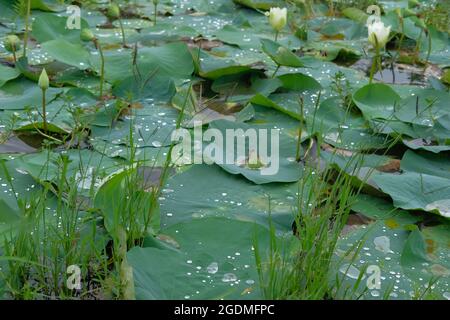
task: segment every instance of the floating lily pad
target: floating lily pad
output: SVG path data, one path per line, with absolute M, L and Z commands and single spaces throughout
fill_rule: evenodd
M 127 253 L 128 262 L 133 268 L 134 283 L 137 299 L 253 299 L 261 297 L 258 285 L 259 281 L 255 261 L 253 246 L 254 240 L 257 234 L 259 246 L 265 249 L 268 245 L 268 230 L 253 223 L 222 218 L 206 218 L 177 224 L 163 230 L 163 234 L 171 238 L 171 242 L 175 242 L 180 249 L 152 245 L 142 248 L 135 247 Z
M 449 198 L 450 192 L 450 179 L 414 172 L 405 172 L 401 174 L 380 174 L 373 176 L 373 179 L 382 191 L 390 195 L 394 201 L 394 205 L 404 209 L 429 211 L 444 216 L 442 217 L 450 218 L 450 202 Z

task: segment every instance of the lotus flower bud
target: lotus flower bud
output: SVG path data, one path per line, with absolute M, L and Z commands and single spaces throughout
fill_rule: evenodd
M 416 7 L 420 5 L 420 2 L 417 0 L 408 0 L 408 5 L 411 9 L 412 8 Z
M 15 52 L 19 50 L 20 48 L 20 39 L 15 35 L 8 35 L 5 40 L 4 43 L 5 49 L 10 52 Z
M 108 8 L 107 12 L 107 16 L 110 18 L 116 19 L 120 17 L 120 9 L 118 5 L 114 3 L 111 3 Z
M 87 42 L 91 41 L 95 39 L 95 37 L 92 31 L 88 28 L 85 28 L 81 30 L 80 36 L 81 40 Z
M 46 90 L 49 88 L 49 79 L 45 69 L 44 67 L 40 75 L 38 82 L 39 87 L 43 90 L 45 91 Z

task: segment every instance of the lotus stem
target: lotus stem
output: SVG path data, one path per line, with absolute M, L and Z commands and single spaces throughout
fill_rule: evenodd
M 272 78 L 274 78 L 280 67 L 280 65 L 277 65 L 277 66 L 273 74 L 272 73 Z
M 31 11 L 31 0 L 28 0 L 27 3 L 27 10 L 25 20 L 25 30 L 23 40 L 23 56 L 26 57 L 27 45 L 28 40 L 29 22 L 29 18 Z
M 300 119 L 298 134 L 297 146 L 296 153 L 296 160 L 298 163 L 301 159 L 300 152 L 301 146 L 302 128 L 302 122 Z M 300 98 L 300 116 L 303 117 L 304 111 L 304 99 L 302 95 Z
M 425 68 L 429 61 L 429 58 L 431 54 L 432 44 L 432 38 L 430 32 L 427 30 L 426 34 L 428 38 L 428 47 L 426 59 Z
M 154 3 L 154 25 L 158 24 L 157 23 L 157 3 Z
M 122 39 L 123 47 L 126 47 L 126 43 L 124 30 L 123 25 L 121 18 L 120 16 L 118 19 L 121 31 Z
M 99 96 L 101 101 L 103 98 L 103 86 L 104 82 L 105 66 L 105 61 L 103 51 L 98 39 L 94 38 L 93 41 L 95 46 L 99 52 L 101 60 L 100 77 L 100 94 Z
M 15 65 L 17 63 L 17 59 L 16 52 L 15 48 L 13 48 L 13 52 L 11 53 L 13 53 L 13 57 L 14 63 Z
M 376 54 L 374 58 L 373 59 L 371 68 L 370 72 L 369 83 L 370 85 L 373 81 L 373 77 L 374 77 L 375 70 L 378 64 L 379 69 L 381 66 L 379 61 L 381 60 L 380 55 L 380 50 L 378 44 L 376 47 Z
M 276 42 L 278 38 L 279 32 L 280 31 L 276 31 L 275 34 L 275 40 L 274 38 L 275 42 Z
M 42 112 L 43 124 L 43 128 L 44 132 L 47 132 L 47 125 L 46 108 L 46 89 L 42 89 Z

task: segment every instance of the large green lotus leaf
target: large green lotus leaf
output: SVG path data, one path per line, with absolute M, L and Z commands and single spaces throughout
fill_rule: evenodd
M 11 68 L 0 64 L 0 87 L 1 87 L 7 82 L 16 78 L 20 75 L 20 71 L 15 68 Z
M 431 139 L 423 138 L 417 138 L 415 139 L 403 139 L 402 142 L 411 149 L 416 150 L 424 150 L 435 153 L 439 153 L 445 151 L 449 151 L 450 149 L 450 145 L 440 145 Z
M 304 50 L 312 51 L 317 58 L 322 59 L 327 61 L 331 61 L 338 60 L 344 62 L 352 61 L 356 61 L 362 54 L 360 47 L 355 45 L 354 42 L 334 41 L 324 41 L 311 43 Z
M 252 67 L 248 65 L 241 65 L 236 62 L 232 59 L 228 58 L 217 57 L 207 53 L 202 50 L 199 52 L 194 50 L 192 53 L 194 61 L 196 68 L 196 72 L 202 77 L 209 79 L 216 79 L 223 76 L 246 73 L 252 70 Z
M 253 29 L 248 29 L 247 32 L 244 32 L 240 29 L 232 25 L 226 25 L 220 30 L 216 32 L 216 37 L 220 40 L 226 43 L 239 46 L 241 49 L 258 48 L 260 44 L 260 38 L 257 34 L 253 33 Z
M 113 93 L 116 97 L 120 97 L 130 101 L 134 101 L 144 99 L 155 99 L 159 101 L 169 101 L 176 93 L 175 85 L 171 77 L 157 75 L 152 77 L 147 81 L 141 81 L 134 76 L 131 76 L 120 81 L 113 89 Z
M 431 36 L 431 48 L 430 52 L 434 54 L 444 52 L 448 50 L 449 42 L 448 33 L 437 30 L 434 26 L 430 25 L 428 27 L 428 33 L 426 36 L 422 37 L 421 41 L 420 48 L 422 52 L 422 55 L 428 55 L 430 40 L 428 37 Z
M 74 178 L 74 181 L 80 194 L 88 195 L 90 190 L 94 190 L 98 188 L 103 178 L 116 171 L 124 164 L 120 159 L 111 159 L 97 152 L 89 150 L 77 150 L 73 149 L 66 152 L 65 154 L 70 162 L 68 163 L 66 178 Z M 16 159 L 16 167 L 22 172 L 27 173 L 39 182 L 48 181 L 56 183 L 61 174 L 62 166 L 59 154 L 52 152 L 43 151 L 39 153 L 26 155 Z
M 289 73 L 291 74 L 286 74 L 276 77 L 281 81 L 283 88 L 295 91 L 299 91 L 303 93 L 310 92 L 316 92 L 322 89 L 322 87 L 319 82 L 318 82 L 313 78 L 307 75 L 300 73 Z
M 42 43 L 60 38 L 63 38 L 69 42 L 73 44 L 80 43 L 80 29 L 69 29 L 66 27 L 67 21 L 67 17 L 59 16 L 53 14 L 47 13 L 38 15 L 33 22 L 32 29 L 32 35 L 38 42 Z M 87 22 L 83 19 L 81 19 L 81 29 L 89 27 Z
M 378 172 L 377 169 L 390 164 L 391 158 L 387 156 L 382 156 L 374 154 L 369 154 L 355 153 L 345 150 L 344 150 L 342 155 L 340 151 L 320 151 L 320 160 L 326 162 L 322 165 L 328 164 L 326 165 L 336 168 L 352 178 L 352 184 L 357 188 L 363 187 L 363 190 L 369 193 L 373 194 L 383 195 L 378 190 L 376 185 L 373 181 L 372 177 Z
M 54 0 L 31 0 L 30 5 L 31 9 L 34 9 L 39 10 L 45 12 L 56 12 L 64 10 L 64 7 L 61 6 L 61 4 Z
M 14 135 L 10 135 L 6 140 L 6 142 L 4 138 L 1 142 L 0 147 L 0 154 L 17 154 L 21 153 L 24 154 L 28 153 L 32 153 L 36 151 L 36 149 L 27 144 L 16 136 Z
M 133 75 L 132 71 L 132 55 L 131 51 L 125 50 L 104 50 L 105 68 L 105 80 L 111 83 L 121 80 Z M 101 60 L 99 54 L 91 54 L 90 59 L 90 63 L 95 71 L 100 75 L 101 64 Z
M 349 7 L 342 10 L 342 14 L 352 20 L 359 23 L 364 24 L 367 22 L 368 16 L 363 10 L 353 7 Z
M 120 28 L 96 28 L 93 32 L 103 46 L 116 48 L 123 45 L 123 40 L 122 33 Z M 137 30 L 132 29 L 128 28 L 124 28 L 125 40 L 127 44 L 136 42 L 138 38 L 139 34 Z
M 233 0 L 235 3 L 251 8 L 255 9 L 268 10 L 273 7 L 279 7 L 283 6 L 283 2 L 278 0 Z
M 13 230 L 21 220 L 22 216 L 22 210 L 19 206 L 18 200 L 25 202 L 30 201 L 41 190 L 39 185 L 28 173 L 17 166 L 18 162 L 16 156 L 8 156 L 9 161 L 1 160 L 4 163 L 0 165 L 0 236 L 2 239 L 11 237 L 10 236 L 14 233 Z M 2 246 L 3 242 L 0 245 Z
M 228 44 L 233 45 L 246 50 L 245 54 L 240 54 L 244 56 L 250 53 L 252 54 L 260 48 L 260 39 L 273 39 L 274 31 L 267 22 L 267 18 L 258 14 L 259 19 L 257 23 L 258 25 L 254 27 L 244 26 L 238 27 L 234 25 L 226 25 L 220 30 L 219 30 L 214 34 L 217 39 Z M 280 33 L 279 36 L 279 43 L 289 48 L 293 48 L 297 49 L 301 47 L 302 43 L 295 35 Z
M 251 73 L 246 77 L 238 74 L 220 77 L 212 82 L 211 89 L 215 92 L 228 96 L 230 101 L 245 103 L 257 93 L 267 96 L 277 90 L 282 85 L 281 81 L 277 78 L 270 79 L 266 78 L 260 78 L 260 75 L 255 73 Z
M 10 0 L 0 0 L 0 10 L 2 13 L 2 19 L 6 20 L 4 21 L 12 22 L 17 16 L 17 14 L 11 4 Z
M 365 118 L 369 120 L 375 118 L 390 119 L 400 102 L 400 97 L 390 86 L 383 84 L 369 84 L 356 91 L 353 96 L 353 100 L 357 106 L 362 112 Z
M 139 74 L 134 71 L 132 55 L 132 50 L 108 50 L 104 52 L 105 56 L 105 78 L 112 83 L 133 76 L 142 77 L 142 81 L 151 80 L 155 74 L 169 76 L 173 78 L 180 79 L 189 78 L 194 69 L 191 55 L 184 43 L 171 43 L 159 47 L 155 47 L 139 49 L 137 59 Z M 99 55 L 91 55 L 91 63 L 98 74 L 100 71 L 101 61 Z
M 352 204 L 351 209 L 356 212 L 364 215 L 372 219 L 379 220 L 383 220 L 386 226 L 395 227 L 402 226 L 406 226 L 414 224 L 422 220 L 422 218 L 418 216 L 414 216 L 407 211 L 399 209 L 393 206 L 391 202 L 385 199 L 362 193 L 357 196 L 356 201 Z
M 170 178 L 160 199 L 162 228 L 180 222 L 207 216 L 224 217 L 255 222 L 269 227 L 269 210 L 271 210 L 271 220 L 276 228 L 285 232 L 290 232 L 292 223 L 294 219 L 293 210 L 296 204 L 296 198 L 295 193 L 299 191 L 297 183 L 256 185 L 242 177 L 238 175 L 231 175 L 216 165 L 194 165 L 184 172 Z M 269 206 L 269 197 L 272 202 Z M 210 180 L 214 179 L 213 185 Z
M 447 114 L 440 117 L 436 120 L 432 129 L 432 135 L 438 139 L 450 139 L 450 114 Z M 414 128 L 417 128 L 417 126 L 413 125 Z
M 21 79 L 21 80 L 12 81 L 5 84 L 0 90 L 0 109 L 7 110 L 18 110 L 33 106 L 37 107 L 41 107 L 42 92 L 38 85 L 28 80 Z M 47 102 L 50 102 L 63 90 L 55 88 L 49 88 L 46 92 L 46 96 Z
M 392 174 L 380 173 L 372 177 L 374 181 L 382 191 L 388 194 L 393 200 L 395 206 L 405 209 L 412 210 L 422 210 L 438 214 L 448 218 L 450 217 L 450 179 L 414 172 L 405 172 L 400 174 Z
M 99 92 L 100 82 L 100 78 L 92 73 L 88 73 L 84 71 L 74 67 L 68 68 L 59 73 L 55 76 L 54 81 L 61 84 L 82 88 L 89 90 L 93 92 Z M 103 85 L 106 87 L 109 85 L 107 83 Z
M 441 117 L 450 115 L 450 109 L 448 106 L 448 102 L 450 98 L 450 94 L 448 92 L 431 89 L 424 89 L 422 90 L 416 90 L 414 95 L 402 100 L 396 108 L 395 117 L 402 121 L 417 124 L 423 126 L 433 126 L 437 119 L 441 118 Z
M 161 73 L 174 78 L 180 78 L 182 79 L 190 77 L 194 70 L 194 66 L 191 55 L 186 45 L 180 41 L 175 43 L 171 43 L 158 47 L 146 48 L 139 50 L 139 56 L 138 61 L 144 65 L 149 65 Z
M 226 137 L 227 131 L 238 132 L 235 130 L 241 130 L 238 134 L 239 138 L 243 138 L 245 142 L 242 158 L 238 158 L 237 150 L 240 145 L 238 139 L 233 139 L 233 144 L 230 148 L 228 145 L 230 139 L 227 139 L 221 143 L 215 140 L 207 144 L 203 150 L 213 147 L 214 151 L 213 158 L 208 161 L 213 161 L 226 171 L 233 174 L 240 174 L 256 184 L 261 184 L 275 182 L 294 182 L 300 179 L 302 171 L 302 166 L 295 161 L 296 151 L 296 141 L 288 136 L 279 133 L 279 141 L 271 140 L 271 130 L 279 130 L 270 126 L 262 125 L 250 125 L 243 123 L 237 123 L 225 120 L 217 120 L 210 124 L 209 128 L 218 130 L 222 137 Z M 252 148 L 249 144 L 250 139 L 246 140 L 245 135 L 248 133 L 250 137 L 254 132 L 256 140 L 256 150 Z M 267 152 L 261 153 L 260 145 L 267 144 Z M 229 159 L 234 163 L 229 163 L 224 160 Z M 260 132 L 265 132 L 266 137 Z M 222 159 L 218 160 L 220 154 Z
M 139 235 L 145 232 L 157 232 L 159 229 L 159 213 L 157 204 L 154 203 L 154 198 L 152 193 L 146 191 L 146 176 L 140 174 L 139 170 L 135 168 L 128 169 L 124 167 L 101 181 L 94 198 L 94 204 L 96 209 L 98 209 L 104 218 L 105 229 L 112 235 L 117 236 L 123 230 L 129 231 L 131 226 L 136 226 L 139 230 Z M 129 185 L 130 183 L 137 184 L 134 188 L 139 188 L 139 190 L 132 189 Z M 158 168 L 149 168 L 152 170 L 159 172 Z
M 305 65 L 300 58 L 287 48 L 274 41 L 267 39 L 261 39 L 262 49 L 276 64 L 281 66 L 296 67 L 304 67 Z
M 171 139 L 172 133 L 176 127 L 176 121 L 178 117 L 178 110 L 158 106 L 152 102 L 152 108 L 147 107 L 141 110 L 136 110 L 132 116 L 127 116 L 122 120 L 117 122 L 111 127 L 91 126 L 93 138 L 111 142 L 117 145 L 125 145 L 129 146 L 133 145 L 137 148 L 144 147 L 156 147 L 167 146 L 172 143 Z
M 298 139 L 299 127 L 299 122 L 298 120 L 278 111 L 278 110 L 262 106 L 250 104 L 254 107 L 255 113 L 254 118 L 248 122 L 257 125 L 264 125 L 270 128 L 277 128 L 281 129 L 281 134 L 285 134 L 289 136 L 294 139 Z M 302 140 L 304 135 L 302 134 Z
M 129 120 L 121 121 L 117 122 L 112 128 L 95 126 L 91 127 L 93 139 L 107 141 L 113 144 L 118 145 L 133 146 L 137 148 L 144 147 L 154 147 L 158 148 L 164 146 L 169 146 L 171 143 L 171 136 L 172 132 L 175 128 L 175 124 L 171 123 L 164 125 L 157 123 L 154 117 L 147 116 L 145 117 L 140 117 L 139 123 L 135 123 Z
M 69 42 L 68 40 L 60 38 L 48 41 L 42 44 L 42 48 L 53 58 L 68 65 L 76 67 L 82 70 L 84 70 L 90 67 L 89 62 L 89 53 L 81 44 Z
M 401 162 L 401 169 L 407 171 L 421 173 L 449 179 L 450 181 L 450 162 L 447 155 L 443 154 L 438 154 L 438 155 L 422 152 L 417 153 L 409 150 L 403 155 Z
M 96 98 L 88 90 L 73 87 L 56 99 L 47 104 L 46 109 L 47 117 L 48 131 L 62 134 L 66 134 L 72 131 L 76 124 L 75 120 L 72 113 L 75 109 L 85 112 L 82 117 L 87 117 L 89 113 L 92 114 L 96 112 L 96 108 L 89 109 L 97 103 Z M 41 107 L 37 106 L 28 110 L 7 110 L 0 115 L 0 122 L 5 123 L 14 119 L 11 128 L 17 131 L 34 131 L 43 128 L 43 120 L 40 113 Z
M 325 100 L 321 102 L 319 107 L 316 112 L 308 112 L 306 115 L 306 120 L 308 128 L 311 132 L 320 132 L 325 135 L 331 132 L 337 132 L 349 129 L 362 129 L 366 127 L 364 119 L 360 115 L 356 114 L 350 110 L 347 111 L 342 105 L 342 100 L 336 96 Z
M 165 237 L 171 237 L 173 242 L 177 243 L 178 249 L 166 247 L 160 244 L 141 248 L 136 246 L 127 253 L 127 261 L 133 267 L 134 285 L 137 299 L 251 299 L 259 299 L 263 297 L 260 291 L 253 244 L 258 240 L 258 247 L 265 252 L 269 243 L 269 231 L 265 228 L 254 223 L 224 218 L 204 218 L 187 222 L 176 224 L 162 231 Z
M 92 138 L 89 142 L 96 151 L 104 155 L 109 158 L 113 158 L 124 159 L 129 161 L 133 160 L 142 163 L 147 163 L 148 165 L 159 166 L 164 166 L 167 156 L 170 147 L 162 147 L 158 148 L 152 147 L 146 147 L 132 148 L 128 146 L 115 144 L 100 139 Z
M 366 226 L 360 226 L 344 236 L 338 241 L 336 256 L 341 284 L 339 291 L 334 295 L 337 299 L 342 298 L 347 289 L 347 298 L 355 298 L 362 295 L 361 299 L 419 299 L 424 294 L 435 278 L 440 277 L 425 297 L 441 299 L 448 294 L 448 281 L 449 269 L 448 260 L 442 252 L 446 250 L 444 246 L 434 248 L 432 254 L 427 248 L 423 238 L 426 229 L 434 237 L 438 237 L 443 241 L 441 227 L 426 228 L 422 233 L 415 227 L 411 230 L 399 227 L 393 228 L 385 225 L 384 221 L 379 221 Z M 375 283 L 369 277 L 379 268 L 380 272 L 380 288 L 369 288 L 368 283 Z M 336 276 L 333 272 L 330 276 L 330 281 L 336 281 Z M 361 250 L 356 249 L 362 241 Z M 362 278 L 358 285 L 358 278 L 361 274 Z M 353 292 L 352 296 L 348 296 L 348 292 Z M 350 249 L 350 254 L 345 254 Z M 431 238 L 430 234 L 425 237 Z M 366 274 L 362 272 L 367 269 Z
M 368 83 L 368 79 L 364 73 L 358 70 L 337 65 L 336 63 L 305 56 L 303 58 L 308 65 L 308 68 L 299 68 L 297 72 L 300 72 L 313 78 L 320 83 L 323 88 L 322 97 L 337 95 L 337 93 L 332 89 L 335 87 L 334 80 L 338 74 L 340 74 L 342 85 L 348 88 L 348 93 L 352 92 L 358 89 L 362 86 Z M 280 68 L 279 73 L 277 74 L 292 73 L 292 68 Z
M 123 24 L 124 29 L 138 29 L 138 30 L 151 27 L 153 23 L 145 19 L 130 18 L 128 19 L 122 18 L 121 20 L 122 26 Z M 115 20 L 112 24 L 117 28 L 120 28 L 120 24 L 119 20 Z
M 186 128 L 193 128 L 196 122 L 205 125 L 215 120 L 224 119 L 232 121 L 247 121 L 254 117 L 254 110 L 252 106 L 248 105 L 244 107 L 240 104 L 233 102 L 218 101 L 213 99 L 205 101 L 194 91 L 188 89 L 190 88 L 179 88 L 171 102 L 174 107 L 179 110 L 184 110 L 184 113 L 182 121 L 182 126 Z M 242 96 L 241 96 L 244 101 L 246 99 Z
M 341 128 L 334 131 L 327 132 L 324 136 L 324 140 L 335 147 L 350 150 L 368 150 L 385 149 L 389 147 L 392 143 L 392 139 L 388 136 L 373 133 L 369 130 L 365 129 L 359 129 Z
M 318 22 L 318 28 L 320 28 L 320 33 L 328 37 L 335 38 L 340 36 L 344 36 L 344 39 L 353 40 L 363 37 L 367 37 L 367 32 L 363 26 L 366 22 L 364 20 L 363 24 L 344 18 L 335 18 L 331 19 L 326 22 L 319 18 L 317 22 Z
M 251 103 L 264 106 L 273 108 L 286 114 L 296 119 L 300 120 L 304 116 L 313 113 L 315 104 L 318 96 L 316 93 L 309 93 L 305 95 L 304 104 L 304 113 L 302 116 L 300 113 L 301 108 L 300 103 L 300 93 L 290 92 L 284 93 L 274 93 L 266 97 L 260 94 L 256 94 L 250 101 Z
M 139 41 L 144 44 L 149 44 L 155 41 L 160 41 L 164 42 L 169 41 L 177 41 L 184 37 L 194 37 L 198 36 L 198 32 L 194 29 L 188 26 L 184 26 L 174 27 L 173 24 L 169 23 L 165 21 L 159 21 L 156 25 L 146 28 L 142 29 L 138 36 Z
M 214 22 L 212 22 L 210 15 L 200 14 L 187 14 L 184 10 L 183 14 L 173 16 L 166 20 L 172 24 L 169 28 L 177 29 L 184 28 L 189 28 L 194 30 L 197 35 L 201 35 L 204 37 L 211 37 L 222 27 L 227 24 L 231 24 L 233 19 L 227 14 L 220 13 L 214 12 Z M 202 2 L 205 4 L 207 2 Z

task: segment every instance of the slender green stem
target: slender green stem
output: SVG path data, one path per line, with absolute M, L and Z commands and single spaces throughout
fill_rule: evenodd
M 383 77 L 382 72 L 382 57 L 379 51 L 377 56 L 378 60 L 377 58 L 378 62 L 378 71 L 380 74 L 381 78 Z
M 320 105 L 321 95 L 321 91 L 319 91 L 318 94 L 316 102 L 314 108 L 313 119 L 311 128 L 311 132 L 313 133 L 315 129 L 315 123 L 317 111 Z
M 26 57 L 27 45 L 28 40 L 29 22 L 29 18 L 31 10 L 31 0 L 28 0 L 27 3 L 27 10 L 25 20 L 25 30 L 23 40 L 23 56 Z
M 124 30 L 122 21 L 120 17 L 118 18 L 121 31 L 122 39 L 123 47 L 126 47 L 126 43 Z
M 277 66 L 273 74 L 272 73 L 272 78 L 274 78 L 280 67 L 280 65 L 277 65 Z
M 429 61 L 430 53 L 431 55 L 432 43 L 432 38 L 430 33 L 428 29 L 427 35 L 428 39 L 428 47 L 425 66 L 425 69 Z
M 415 54 L 415 58 L 416 60 L 419 54 L 420 46 L 420 44 L 421 40 L 424 29 L 421 29 L 418 39 L 416 41 Z M 417 62 L 417 61 L 418 60 L 414 61 Z
M 16 65 L 17 60 L 16 51 L 15 47 L 13 47 L 13 56 L 14 62 Z
M 47 125 L 46 108 L 46 90 L 44 89 L 42 89 L 42 110 L 43 124 L 43 128 L 44 132 L 47 132 Z
M 98 40 L 96 39 L 94 39 L 94 44 L 98 50 L 100 55 L 101 60 L 100 77 L 100 100 L 104 99 L 103 98 L 103 91 L 104 77 L 105 61 L 103 51 L 101 46 Z
M 404 39 L 404 23 L 403 18 L 400 18 L 401 35 L 400 37 L 398 46 L 397 51 L 395 54 L 394 59 L 393 57 L 393 62 L 397 62 L 396 61 L 401 51 L 402 46 Z
M 335 14 L 333 0 L 329 0 L 328 3 L 329 1 L 329 11 L 331 16 L 335 16 Z
M 154 4 L 154 25 L 156 25 L 157 21 L 157 4 Z
M 301 159 L 300 152 L 301 146 L 302 128 L 302 120 L 300 120 L 298 134 L 297 146 L 296 153 L 296 160 L 298 163 Z M 304 116 L 304 99 L 302 95 L 300 98 L 300 117 L 303 118 Z
M 275 34 L 275 41 L 277 41 L 279 33 L 279 31 L 276 31 Z
M 373 59 L 370 74 L 369 80 L 369 84 L 371 84 L 373 80 L 373 78 L 375 71 L 376 68 L 379 60 L 379 51 L 380 51 L 378 46 L 376 46 L 376 54 L 374 58 Z

